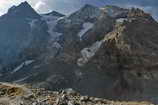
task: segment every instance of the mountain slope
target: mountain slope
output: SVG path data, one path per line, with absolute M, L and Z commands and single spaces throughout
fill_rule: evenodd
M 6 59 L 15 53 L 18 57 L 14 56 L 18 60 L 13 59 L 13 66 L 8 63 L 7 62 L 5 67 L 10 70 L 3 69 L 0 78 L 1 81 L 20 83 L 27 83 L 33 86 L 53 90 L 57 90 L 69 88 L 72 88 L 84 95 L 87 95 L 119 100 L 145 100 L 157 102 L 157 82 L 157 60 L 158 28 L 158 23 L 150 15 L 139 9 L 131 8 L 133 9 L 125 9 L 115 6 L 107 6 L 100 8 L 86 4 L 85 6 L 69 16 L 65 16 L 57 12 L 53 12 L 37 16 L 37 13 L 34 13 L 32 9 L 29 15 L 23 16 L 19 19 L 14 18 L 14 21 L 19 22 L 19 24 L 11 24 L 12 19 L 8 18 L 4 19 L 9 13 L 0 18 L 0 25 L 3 29 L 5 34 L 0 33 L 0 37 L 5 36 L 7 40 L 12 41 L 7 45 L 3 45 L 5 41 L 0 41 L 2 47 L 8 46 L 8 53 L 11 49 L 12 54 L 5 55 L 3 61 L 7 61 Z M 7 27 L 2 27 L 1 23 L 11 21 L 5 25 Z M 20 48 L 20 52 L 12 52 Z M 20 13 L 12 12 L 18 16 Z M 31 6 L 21 6 L 27 8 Z M 17 27 L 22 28 L 18 31 Z M 21 5 L 25 5 L 28 3 L 23 3 Z M 2 53 L 7 54 L 4 50 Z M 7 31 L 8 28 L 12 31 Z M 9 28 L 8 24 L 12 26 Z M 17 41 L 16 38 L 20 38 Z M 26 40 L 27 38 L 31 41 Z
M 13 68 L 19 63 L 23 61 L 25 59 L 29 59 L 27 60 L 33 59 L 33 54 L 38 55 L 37 52 L 34 52 L 32 51 L 36 49 L 40 49 L 45 46 L 46 42 L 45 42 L 49 37 L 49 35 L 47 31 L 47 26 L 45 22 L 40 19 L 40 15 L 35 12 L 30 5 L 26 2 L 23 3 L 16 7 L 11 7 L 13 8 L 9 9 L 8 13 L 0 17 L 0 29 L 1 27 L 0 36 L 0 51 L 1 67 L 4 71 L 8 71 Z M 13 66 L 8 69 L 7 65 Z M 25 54 L 23 54 L 21 53 L 25 52 Z M 31 52 L 27 51 L 30 50 Z M 40 51 L 38 52 L 39 54 L 40 52 Z

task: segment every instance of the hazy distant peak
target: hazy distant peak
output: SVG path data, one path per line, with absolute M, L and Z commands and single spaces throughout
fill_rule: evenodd
M 50 15 L 60 17 L 66 16 L 65 15 L 60 13 L 56 11 L 53 11 L 51 12 L 43 15 Z

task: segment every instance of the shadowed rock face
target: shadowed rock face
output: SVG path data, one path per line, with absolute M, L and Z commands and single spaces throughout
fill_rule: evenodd
M 24 58 L 24 56 L 20 56 L 23 51 L 27 49 L 32 49 L 32 50 L 36 48 L 40 49 L 39 47 L 43 47 L 45 45 L 45 41 L 49 36 L 47 32 L 47 26 L 45 22 L 40 19 L 40 15 L 36 13 L 33 9 L 27 2 L 24 2 L 17 7 L 15 6 L 10 9 L 9 9 L 8 13 L 0 17 L 0 30 L 1 28 L 0 35 L 0 59 L 2 68 L 10 64 L 16 65 L 15 62 L 21 62 Z M 31 52 L 32 54 L 36 52 Z
M 110 99 L 131 100 L 150 100 L 157 103 L 157 87 L 156 83 L 158 79 L 157 74 L 158 46 L 157 48 L 158 40 L 158 23 L 148 14 L 139 9 L 125 9 L 114 6 L 107 6 L 101 9 L 90 5 L 85 5 L 84 7 L 69 16 L 60 15 L 60 13 L 54 12 L 42 15 L 38 18 L 37 13 L 33 15 L 28 15 L 19 19 L 12 21 L 12 19 L 2 19 L 6 16 L 10 14 L 9 13 L 1 17 L 0 26 L 4 31 L 0 32 L 1 39 L 0 44 L 5 51 L 0 52 L 5 55 L 2 64 L 13 56 L 12 65 L 13 66 L 7 65 L 7 73 L 4 69 L 0 77 L 0 81 L 4 81 L 20 83 L 27 83 L 33 85 L 33 87 L 39 87 L 53 90 L 57 90 L 69 88 L 73 88 L 82 94 L 87 95 L 101 97 L 105 97 Z M 13 7 L 10 11 L 13 11 L 13 14 L 17 14 L 14 9 L 28 7 L 27 3 L 23 3 L 24 6 Z M 10 24 L 16 20 L 20 24 Z M 2 28 L 2 24 L 6 24 Z M 15 63 L 15 57 L 17 61 Z
M 157 85 L 155 84 L 152 85 L 152 89 L 147 87 L 156 81 L 157 81 L 156 71 L 157 59 L 157 47 L 156 47 L 158 43 L 157 38 L 158 32 L 156 29 L 158 26 L 157 22 L 153 21 L 150 17 L 146 17 L 146 13 L 145 15 L 138 16 L 137 18 L 133 18 L 129 17 L 129 19 L 121 24 L 116 24 L 116 25 L 113 31 L 107 34 L 104 39 L 105 41 L 104 43 L 98 52 L 89 62 L 90 66 L 95 64 L 99 69 L 104 71 L 107 72 L 108 76 L 111 76 L 116 78 L 116 80 L 107 85 L 112 85 L 111 91 L 110 95 L 112 95 L 116 98 L 117 95 L 121 99 L 136 99 L 138 100 L 143 98 L 148 100 L 149 98 L 153 101 L 155 101 L 158 99 L 154 98 L 150 98 L 156 95 L 152 92 L 154 91 L 156 92 Z M 155 52 L 155 54 L 151 54 L 151 52 Z M 133 13 L 131 11 L 129 15 Z

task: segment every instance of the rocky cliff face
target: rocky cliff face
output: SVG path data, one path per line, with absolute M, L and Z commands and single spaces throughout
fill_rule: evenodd
M 86 5 L 76 12 L 68 16 L 63 15 L 54 11 L 50 13 L 39 15 L 25 2 L 17 7 L 12 7 L 10 11 L 14 13 L 9 12 L 0 18 L 0 27 L 5 31 L 0 31 L 1 48 L 6 47 L 6 45 L 8 50 L 3 51 L 0 53 L 6 54 L 2 60 L 2 67 L 0 79 L 2 81 L 21 83 L 27 83 L 33 86 L 53 90 L 59 90 L 68 88 L 72 88 L 84 95 L 87 95 L 119 100 L 147 100 L 155 102 L 158 100 L 157 95 L 157 63 L 158 57 L 157 53 L 158 35 L 158 23 L 150 15 L 139 9 L 131 8 L 133 9 L 125 9 L 114 6 L 106 6 L 102 8 L 95 7 L 90 5 Z M 32 11 L 23 16 L 19 19 L 13 18 L 20 24 L 12 24 L 12 19 L 5 18 L 11 14 L 14 16 L 19 15 L 21 16 L 21 12 L 14 12 L 19 8 L 24 8 L 30 8 L 26 10 Z M 14 58 L 11 63 L 8 60 L 10 56 Z M 1 25 L 9 21 L 11 22 L 4 25 L 7 27 L 1 26 Z M 19 30 L 18 31 L 18 27 L 23 29 Z M 11 28 L 7 25 L 11 24 Z M 3 62 L 7 62 L 4 66 Z M 8 39 L 9 44 L 3 41 L 7 42 Z M 20 27 L 21 25 L 26 28 Z M 10 53 L 5 53 L 13 51 Z
M 151 54 L 151 52 L 156 52 L 158 48 L 154 48 L 153 44 L 157 47 L 157 38 L 156 40 L 157 34 L 157 30 L 153 28 L 155 27 L 156 28 L 158 24 L 148 15 L 146 18 L 146 14 L 138 11 L 138 15 L 132 15 L 135 17 L 128 17 L 126 18 L 128 19 L 121 23 L 116 24 L 114 30 L 106 35 L 104 39 L 103 38 L 103 43 L 102 45 L 96 54 L 89 62 L 90 66 L 95 64 L 100 70 L 106 71 L 109 76 L 115 77 L 116 81 L 110 83 L 112 86 L 110 95 L 114 93 L 114 94 L 118 94 L 120 97 L 129 99 L 128 98 L 130 97 L 139 99 L 144 98 L 148 99 L 152 97 L 154 90 L 156 93 L 156 85 L 150 85 L 153 83 L 157 81 L 156 70 L 156 64 L 157 54 Z M 128 15 L 134 14 L 136 10 L 131 10 Z M 151 99 L 157 101 L 156 97 Z M 152 89 L 147 86 L 152 86 Z
M 7 67 L 9 65 L 14 67 L 15 66 L 19 63 L 27 59 L 29 60 L 33 58 L 33 55 L 38 55 L 37 52 L 33 52 L 33 50 L 38 49 L 43 49 L 46 43 L 45 41 L 49 38 L 49 35 L 47 31 L 47 25 L 44 20 L 43 22 L 41 19 L 41 16 L 35 12 L 31 6 L 26 2 L 23 3 L 16 7 L 14 6 L 8 10 L 8 13 L 0 17 L 0 30 L 1 28 L 0 35 L 0 54 L 1 70 L 7 71 L 11 71 L 9 70 L 11 69 L 8 70 Z M 27 54 L 21 54 L 26 51 L 23 50 L 28 50 L 28 48 L 31 52 L 28 51 Z

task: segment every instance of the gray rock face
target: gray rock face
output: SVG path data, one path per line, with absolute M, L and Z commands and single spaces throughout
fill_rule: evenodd
M 99 15 L 100 17 L 101 11 L 98 7 L 97 7 L 90 5 L 86 4 L 88 5 L 86 5 L 82 8 L 76 12 L 70 15 L 69 18 L 70 19 L 73 21 L 92 21 L 92 22 L 96 20 L 98 17 Z
M 129 11 L 128 9 L 121 8 L 116 6 L 108 5 L 103 8 L 101 9 L 111 17 L 116 19 L 119 18 L 127 18 L 127 15 Z
M 149 43 L 151 42 L 155 44 L 157 47 L 157 41 L 155 41 L 158 32 L 155 30 L 158 25 L 156 21 L 154 21 L 147 17 L 146 18 L 147 14 L 140 12 L 138 12 L 136 13 L 138 17 L 131 21 L 130 19 L 126 21 L 121 24 L 116 24 L 116 26 L 113 31 L 106 35 L 104 39 L 104 43 L 100 48 L 94 57 L 90 60 L 89 61 L 88 65 L 92 65 L 92 68 L 96 67 L 102 70 L 107 73 L 109 77 L 113 77 L 114 81 L 109 84 L 108 85 L 108 86 L 112 86 L 112 88 L 107 88 L 108 91 L 106 93 L 110 92 L 108 96 L 114 94 L 116 94 L 111 97 L 118 98 L 117 96 L 118 94 L 120 99 L 134 99 L 138 100 L 143 98 L 145 100 L 151 100 L 156 102 L 157 98 L 152 98 L 156 96 L 151 92 L 155 92 L 158 91 L 154 88 L 158 86 L 156 84 L 152 85 L 152 89 L 147 87 L 153 83 L 155 81 L 157 81 L 157 78 L 151 75 L 157 74 L 155 71 L 155 66 L 152 65 L 156 65 L 155 63 L 157 59 L 157 54 L 153 54 L 149 53 L 150 51 L 157 52 L 157 48 L 156 47 L 153 51 L 152 47 L 148 47 Z M 154 39 L 150 37 L 151 33 L 154 37 L 155 35 Z M 131 11 L 129 15 L 134 14 Z M 151 62 L 153 58 L 154 57 L 155 58 L 153 62 Z
M 40 49 L 40 48 L 44 47 L 46 43 L 44 42 L 49 38 L 49 34 L 47 32 L 47 26 L 45 22 L 40 19 L 40 15 L 37 14 L 27 2 L 25 2 L 16 7 L 12 7 L 8 12 L 7 14 L 3 15 L 0 19 L 0 29 L 1 27 L 0 36 L 0 58 L 2 67 L 4 67 L 10 64 L 16 65 L 15 62 L 20 62 L 24 60 L 27 55 L 23 55 L 22 53 L 29 49 L 31 50 L 32 48 L 32 51 L 38 48 Z M 30 52 L 33 54 L 38 52 Z M 29 54 L 29 52 L 27 52 L 28 56 Z M 31 54 L 30 56 L 29 60 L 31 58 Z

